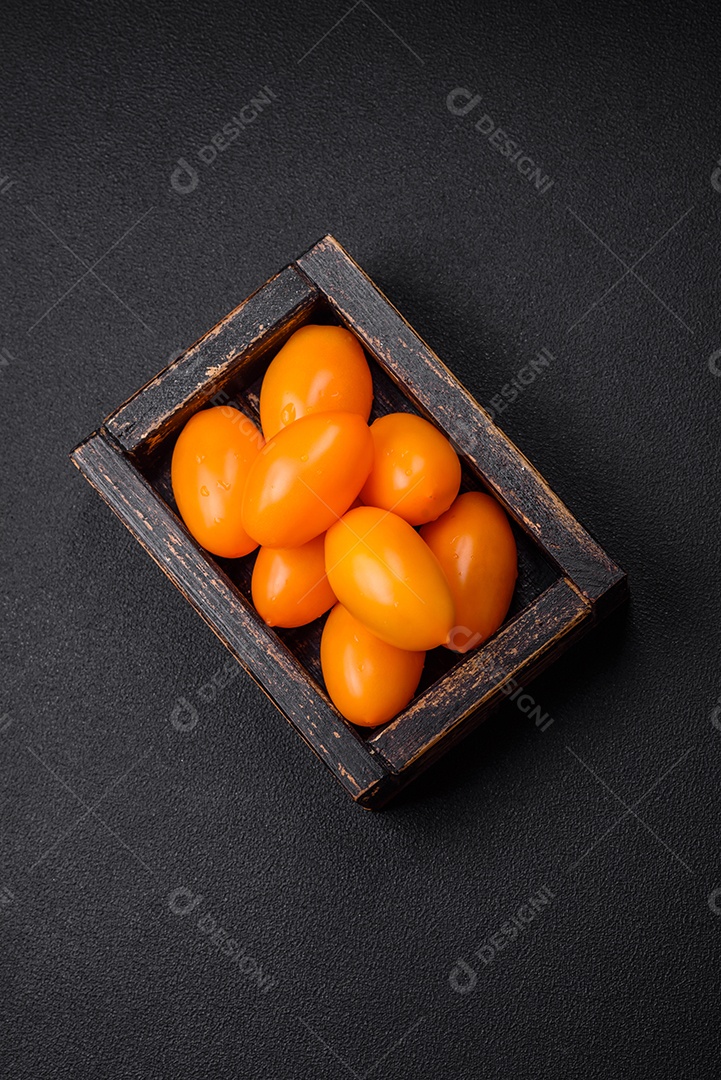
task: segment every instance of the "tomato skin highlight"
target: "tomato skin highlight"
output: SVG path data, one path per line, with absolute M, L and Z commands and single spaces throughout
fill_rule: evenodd
M 267 369 L 261 388 L 260 401 L 261 425 L 266 438 L 270 439 L 284 427 L 305 415 L 329 411 L 346 411 L 356 413 L 367 421 L 370 414 L 373 396 L 372 377 L 362 346 L 354 334 L 342 327 L 308 324 L 296 331 L 279 351 Z
M 388 414 L 377 419 L 370 427 L 374 443 L 374 465 L 361 492 L 361 498 L 364 504 L 390 510 L 413 525 L 420 525 L 435 519 L 449 508 L 458 494 L 461 480 L 461 468 L 459 458 L 447 438 L 436 428 L 423 418 L 414 414 L 401 412 Z
M 181 517 L 194 538 L 206 549 L 216 555 L 229 558 L 242 557 L 257 548 L 257 543 L 243 527 L 241 512 L 242 495 L 247 476 L 263 445 L 262 435 L 253 423 L 240 412 L 228 406 L 217 406 L 199 411 L 186 423 L 174 447 L 171 466 L 171 482 L 176 503 Z
M 515 540 L 508 518 L 495 498 L 480 492 L 469 492 L 460 496 L 449 510 L 437 520 L 424 526 L 420 534 L 438 560 L 446 576 L 455 604 L 457 625 L 447 647 L 463 654 L 476 647 L 492 635 L 503 623 L 511 603 L 517 577 L 517 553 Z
M 328 616 L 321 639 L 321 664 L 327 691 L 335 706 L 344 717 L 359 726 L 374 727 L 390 720 L 405 708 L 414 695 L 421 677 L 426 652 L 399 649 L 382 641 L 374 635 L 341 604 L 337 604 Z
M 327 412 L 306 416 L 287 426 L 265 445 L 251 467 L 247 479 L 242 502 L 242 521 L 247 533 L 264 547 L 298 547 L 325 531 L 346 511 L 358 494 L 372 465 L 373 445 L 368 426 L 360 415 L 344 412 Z
M 449 587 L 440 565 L 430 549 L 408 523 L 393 513 L 373 507 L 361 507 L 349 512 L 327 531 L 325 546 L 326 569 L 331 587 L 340 602 L 378 638 L 398 648 L 413 651 L 423 651 L 445 643 L 454 625 L 454 606 Z
M 268 626 L 293 627 L 302 626 L 315 620 L 336 603 L 336 599 L 328 582 L 325 571 L 324 550 L 325 536 L 321 534 L 302 546 L 294 548 L 261 548 L 257 556 L 253 571 L 251 586 L 253 604 Z

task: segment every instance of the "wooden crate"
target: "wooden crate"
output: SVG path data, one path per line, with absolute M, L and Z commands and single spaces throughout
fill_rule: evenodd
M 277 274 L 119 408 L 71 453 L 75 464 L 352 797 L 362 806 L 376 809 L 486 717 L 505 698 L 510 681 L 524 686 L 626 597 L 627 578 L 576 521 L 538 473 L 333 237 L 326 236 L 294 263 Z M 258 391 L 267 363 L 293 332 L 305 322 L 339 322 L 357 335 L 370 359 L 375 391 L 374 416 L 403 409 L 419 412 L 442 429 L 455 445 L 463 463 L 463 488 L 490 490 L 513 519 L 519 553 L 519 577 L 512 608 L 502 628 L 478 650 L 462 656 L 440 648 L 431 653 L 416 697 L 398 717 L 378 730 L 362 730 L 343 720 L 326 695 L 319 666 L 319 643 L 323 620 L 296 630 L 272 630 L 262 622 L 249 600 L 253 555 L 237 561 L 215 558 L 197 544 L 178 517 L 170 485 L 170 462 L 175 438 L 193 412 L 211 403 L 230 402 L 257 420 Z

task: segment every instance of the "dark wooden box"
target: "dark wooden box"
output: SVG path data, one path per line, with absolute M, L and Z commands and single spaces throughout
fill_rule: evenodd
M 480 722 L 504 699 L 510 685 L 527 686 L 531 679 L 625 598 L 627 578 L 582 528 L 531 465 L 332 236 L 327 236 L 258 290 L 106 419 L 102 426 L 72 452 L 72 461 L 351 795 L 362 806 L 376 809 Z M 169 481 L 170 461 L 175 439 L 191 414 L 208 403 L 231 402 L 257 420 L 258 389 L 267 363 L 292 332 L 307 321 L 336 321 L 355 332 L 370 358 L 375 387 L 374 416 L 403 409 L 416 411 L 434 422 L 451 439 L 463 461 L 464 488 L 487 488 L 498 498 L 516 524 L 520 574 L 512 607 L 502 628 L 477 651 L 461 656 L 440 648 L 431 652 L 418 693 L 403 713 L 382 728 L 369 731 L 356 728 L 341 717 L 325 694 L 318 661 L 322 621 L 297 630 L 279 631 L 266 627 L 249 602 L 253 556 L 227 562 L 210 555 L 190 536 L 176 512 Z

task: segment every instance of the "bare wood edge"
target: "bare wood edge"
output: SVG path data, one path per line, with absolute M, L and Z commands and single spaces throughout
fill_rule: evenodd
M 247 361 L 248 349 L 271 348 L 273 343 L 282 333 L 289 320 L 309 310 L 319 297 L 319 290 L 295 264 L 291 264 L 269 279 L 176 358 L 162 369 L 105 418 L 102 425 L 117 441 L 124 450 L 131 453 L 152 448 L 157 440 L 157 432 L 177 414 L 210 397 L 215 389 L 231 378 Z M 272 301 L 273 288 L 292 283 L 301 286 L 298 296 L 269 323 L 259 322 L 255 333 L 238 345 L 229 344 L 225 355 L 204 361 L 203 353 L 209 345 L 214 344 L 253 308 L 265 299 Z M 143 399 L 161 389 L 166 381 L 182 370 L 192 371 L 194 365 L 198 366 L 196 388 L 185 398 L 175 401 L 161 414 L 156 414 L 152 422 L 146 418 L 143 426 L 140 418 L 133 415 L 133 411 Z
M 122 463 L 131 477 L 148 492 L 163 516 L 171 512 L 108 433 L 101 431 L 92 433 L 70 452 L 70 460 L 196 611 L 253 680 L 355 802 L 366 808 L 375 803 L 392 781 L 384 759 L 374 753 L 338 713 L 339 726 L 346 734 L 346 739 L 332 728 L 318 737 L 318 745 L 314 744 L 310 736 L 279 703 L 231 642 L 225 638 L 211 619 L 184 587 L 178 575 L 171 571 L 131 522 L 111 500 L 110 491 L 116 487 L 93 459 L 93 453 L 97 448 L 111 454 L 115 463 Z M 349 747 L 350 741 L 367 774 L 361 783 L 348 770 L 346 762 L 338 761 L 334 767 L 321 751 L 329 752 L 322 739 L 332 746 L 339 737 Z M 287 653 L 291 666 L 298 669 L 295 673 L 296 680 L 318 699 L 332 713 L 333 707 L 327 698 L 310 685 L 307 674 L 290 651 L 277 636 L 268 631 L 270 645 Z M 235 589 L 222 570 L 210 557 L 204 555 L 212 564 L 218 579 L 231 591 Z M 177 522 L 178 532 L 184 535 L 194 549 L 198 547 L 181 522 Z M 238 600 L 245 606 L 244 598 Z
M 567 578 L 594 604 L 612 590 L 618 591 L 618 599 L 612 599 L 610 610 L 626 596 L 628 588 L 627 575 L 607 554 L 579 522 L 525 455 L 495 423 L 486 411 L 428 344 L 418 333 L 366 272 L 331 234 L 327 234 L 297 259 L 295 264 L 320 291 L 324 298 L 342 319 L 348 322 L 389 376 L 406 394 L 411 393 L 417 406 L 438 424 L 438 419 L 388 365 L 382 354 L 382 343 L 374 340 L 350 311 L 344 309 L 335 296 L 326 289 L 313 271 L 312 262 L 319 257 L 323 259 L 330 249 L 363 278 L 393 312 L 428 355 L 418 357 L 430 367 L 436 366 L 456 393 L 462 396 L 472 413 L 481 421 L 492 438 L 498 439 L 510 456 L 515 458 L 545 497 L 566 537 L 598 571 L 598 588 L 592 593 L 575 579 L 572 568 L 559 561 L 558 553 L 548 546 L 541 530 L 521 505 L 511 505 L 502 487 L 487 476 L 481 464 L 475 457 L 464 451 L 478 473 L 492 489 L 509 513 Z

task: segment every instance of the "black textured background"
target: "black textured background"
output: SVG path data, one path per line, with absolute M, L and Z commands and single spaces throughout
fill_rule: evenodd
M 178 5 L 5 4 L 0 79 L 0 408 L 2 508 L 1 847 L 3 1077 L 412 1078 L 700 1077 L 718 1074 L 721 917 L 721 671 L 719 667 L 719 233 L 721 189 L 717 18 L 692 5 L 460 4 L 346 4 Z M 227 683 L 223 648 L 70 465 L 66 453 L 112 409 L 264 280 L 327 231 L 334 232 L 484 405 L 543 347 L 555 360 L 497 419 L 631 578 L 632 603 L 534 683 L 533 695 L 555 722 L 543 733 L 510 704 L 381 816 L 357 810 L 246 676 Z M 483 111 L 506 130 L 555 183 L 542 195 L 473 126 Z M 266 85 L 277 97 L 210 166 L 198 162 L 198 150 Z M 546 885 L 554 899 L 489 964 L 473 955 Z M 274 982 L 262 993 L 250 959 L 234 960 L 208 936 L 215 922 Z M 445 96 L 459 85 L 483 96 L 474 114 L 452 116 Z M 181 157 L 198 166 L 198 187 L 182 196 L 169 181 Z M 199 710 L 197 727 L 179 732 L 170 720 L 183 697 Z

